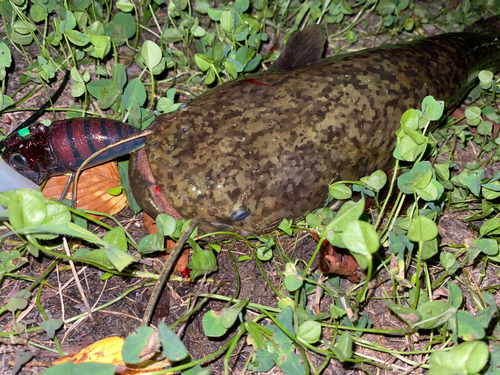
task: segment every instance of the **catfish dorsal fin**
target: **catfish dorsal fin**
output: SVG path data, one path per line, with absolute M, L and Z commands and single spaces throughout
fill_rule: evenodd
M 298 30 L 294 31 L 290 36 L 283 52 L 274 64 L 274 67 L 285 70 L 292 70 L 300 68 L 321 60 L 327 37 L 323 26 L 319 25 L 311 25 L 304 28 L 302 31 Z

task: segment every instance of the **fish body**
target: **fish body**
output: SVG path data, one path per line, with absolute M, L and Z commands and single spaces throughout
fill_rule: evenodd
M 145 154 L 153 177 L 151 184 L 156 184 L 176 217 L 192 218 L 199 213 L 205 217 L 201 230 L 205 232 L 225 230 L 245 235 L 258 234 L 277 225 L 284 218 L 297 218 L 324 204 L 330 181 L 354 180 L 389 165 L 401 116 L 408 108 L 418 108 L 425 97 L 431 95 L 444 102 L 447 109 L 454 107 L 476 83 L 479 71 L 485 69 L 496 71 L 500 68 L 500 20 L 496 18 L 475 24 L 464 32 L 439 35 L 406 44 L 365 50 L 345 55 L 320 59 L 326 37 L 317 25 L 292 34 L 281 57 L 270 71 L 245 76 L 222 85 L 198 97 L 176 112 L 159 116 L 149 128 L 154 132 L 146 138 Z M 142 191 L 133 193 L 142 200 L 149 199 Z

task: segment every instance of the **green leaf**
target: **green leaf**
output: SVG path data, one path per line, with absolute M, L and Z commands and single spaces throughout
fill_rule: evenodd
M 315 321 L 306 321 L 299 326 L 297 330 L 297 336 L 304 341 L 310 344 L 316 343 L 320 339 L 321 335 L 321 324 Z
M 259 350 L 254 353 L 253 359 L 249 366 L 249 370 L 256 372 L 267 372 L 271 370 L 274 365 L 278 355 L 278 351 L 276 350 Z
M 478 77 L 480 81 L 481 85 L 482 88 L 487 89 L 487 88 L 491 87 L 493 78 L 494 76 L 492 72 L 491 71 L 483 70 L 481 72 L 480 70 Z
M 90 43 L 94 46 L 95 50 L 95 57 L 102 59 L 107 55 L 110 50 L 110 40 L 111 40 L 109 36 L 105 36 L 90 34 L 89 37 Z
M 440 119 L 443 114 L 444 110 L 444 101 L 437 101 L 431 96 L 426 96 L 422 102 L 422 112 L 426 114 L 426 108 L 424 107 L 428 106 L 429 108 L 428 118 L 426 118 L 430 121 L 436 121 Z
M 35 3 L 35 4 L 32 5 L 30 9 L 30 16 L 32 17 L 33 21 L 37 23 L 43 21 L 47 16 L 47 14 L 43 8 L 39 5 Z
M 125 32 L 125 35 L 126 39 L 132 38 L 135 35 L 136 31 L 136 21 L 133 16 L 129 13 L 118 12 L 113 18 L 113 24 L 115 24 L 122 25 Z
M 416 328 L 423 329 L 429 329 L 438 327 L 444 324 L 450 320 L 455 318 L 457 309 L 447 302 L 434 301 L 430 301 L 422 304 L 423 305 L 418 306 L 417 310 L 420 314 L 422 319 L 414 325 Z
M 236 321 L 239 315 L 243 309 L 248 303 L 248 302 L 247 298 L 231 306 L 223 308 L 220 318 L 222 326 L 227 329 L 231 327 Z
M 8 107 L 12 106 L 14 103 L 14 102 L 10 97 L 6 95 L 2 95 L 3 104 L 1 106 L 1 110 L 3 110 Z
M 203 71 L 207 71 L 215 61 L 207 56 L 202 54 L 195 54 L 195 61 L 198 67 Z
M 287 330 L 292 334 L 296 333 L 295 332 L 293 326 L 293 313 L 292 308 L 289 306 L 282 311 L 276 315 L 276 320 Z M 293 341 L 280 329 L 276 329 L 273 333 L 273 337 L 276 343 L 281 345 L 286 343 L 290 343 Z
M 431 220 L 424 216 L 420 215 L 414 219 L 411 224 L 408 233 L 408 237 L 410 241 L 417 242 L 424 242 L 429 241 L 437 237 L 438 231 L 436 224 Z
M 109 79 L 101 79 L 99 80 L 93 81 L 87 84 L 87 88 L 91 95 L 97 98 L 100 96 L 101 92 L 104 88 L 109 86 L 114 85 L 113 81 Z
M 198 26 L 191 28 L 191 32 L 193 35 L 194 36 L 200 38 L 204 37 L 206 35 L 206 31 L 202 27 L 198 25 Z
M 191 260 L 188 266 L 192 271 L 190 277 L 191 280 L 195 280 L 197 277 L 202 275 L 208 272 L 217 271 L 217 262 L 214 254 L 211 249 L 203 251 L 195 241 L 189 238 L 188 242 L 193 249 L 193 255 Z
M 393 156 L 398 159 L 405 161 L 412 162 L 416 160 L 419 155 L 423 152 L 425 148 L 425 144 L 416 144 L 410 136 L 404 136 L 397 145 L 394 151 Z
M 42 329 L 46 332 L 49 337 L 49 338 L 53 339 L 55 335 L 56 330 L 58 330 L 63 324 L 64 323 L 62 319 L 48 319 L 50 320 L 43 321 L 41 324 Z
M 86 90 L 85 88 L 85 84 L 83 83 L 78 82 L 74 82 L 71 88 L 71 95 L 76 98 L 84 94 Z
M 351 252 L 363 255 L 369 257 L 373 254 L 376 253 L 380 245 L 378 235 L 377 233 L 370 224 L 359 220 L 350 223 L 345 229 L 342 238 L 345 245 Z
M 434 179 L 433 178 L 425 188 L 419 188 L 415 187 L 415 191 L 417 195 L 426 201 L 434 201 L 438 200 L 443 193 L 444 191 L 444 187 L 436 180 Z
M 425 260 L 432 258 L 438 251 L 438 245 L 437 238 L 434 238 L 434 239 L 427 241 L 424 242 L 422 248 L 422 259 Z
M 247 11 L 249 7 L 249 0 L 236 0 L 234 5 L 232 6 L 240 12 L 238 13 L 243 13 Z
M 162 58 L 162 53 L 160 47 L 152 41 L 146 40 L 143 44 L 141 51 L 141 56 L 143 57 L 145 65 L 150 69 L 152 69 L 159 64 Z
M 128 248 L 126 235 L 124 229 L 121 227 L 117 227 L 112 229 L 101 239 L 106 242 L 110 245 L 115 246 L 122 250 L 123 251 L 127 251 L 127 246 Z
M 295 346 L 291 343 L 286 343 L 278 347 L 278 357 L 277 355 L 276 363 L 283 372 L 288 375 L 302 375 L 306 374 L 306 370 L 302 358 L 295 353 Z
M 71 362 L 67 362 L 51 367 L 42 373 L 44 375 L 65 375 L 69 374 L 74 375 L 83 375 L 87 374 L 100 375 L 115 375 L 115 365 L 93 362 L 87 362 L 75 365 L 75 364 Z
M 224 62 L 224 66 L 230 78 L 234 78 L 233 79 L 237 77 L 237 72 L 235 67 L 233 63 L 228 60 L 227 60 L 225 61 Z
M 273 254 L 272 249 L 272 247 L 267 244 L 263 244 L 257 248 L 257 257 L 260 259 L 258 260 L 267 261 L 271 259 L 272 259 Z M 275 242 L 270 242 L 273 243 Z
M 207 0 L 196 0 L 195 3 L 194 8 L 195 6 L 196 11 L 202 14 L 207 14 L 207 12 L 210 6 Z
M 475 319 L 479 322 L 484 329 L 488 328 L 494 316 L 497 315 L 499 310 L 494 297 L 490 294 L 486 292 L 482 292 L 482 296 L 484 301 L 486 302 L 487 306 L 486 308 L 478 312 Z
M 33 358 L 34 354 L 28 351 L 27 352 L 23 352 L 18 350 L 16 350 L 15 363 L 11 370 L 12 374 L 17 374 L 21 368 Z
M 328 224 L 327 228 L 334 232 L 340 232 L 344 231 L 348 224 L 357 220 L 361 217 L 365 207 L 365 202 L 364 198 L 363 198 L 354 204 L 347 202 L 342 207 L 339 211 L 336 217 Z
M 46 200 L 42 193 L 29 188 L 17 189 L 11 193 L 8 205 L 10 223 L 16 231 L 24 228 L 35 227 L 42 224 L 47 215 L 47 211 Z
M 290 262 L 286 264 L 286 267 L 283 275 L 285 284 L 286 287 L 289 292 L 293 292 L 300 288 L 303 284 L 303 279 L 301 275 L 299 275 L 294 264 Z
M 182 226 L 181 222 L 176 220 L 172 217 L 167 214 L 164 213 L 157 216 L 156 220 L 159 230 L 161 229 L 160 234 L 161 232 L 163 236 L 168 236 L 172 237 L 174 233 L 178 230 L 180 230 L 181 224 Z
M 458 309 L 462 305 L 463 299 L 463 295 L 461 289 L 454 283 L 450 281 L 448 283 L 448 289 L 449 293 L 448 298 L 449 303 L 454 307 Z
M 473 171 L 473 173 L 466 177 L 464 181 L 466 185 L 474 195 L 479 196 L 481 191 L 481 181 L 484 175 L 484 169 L 481 169 Z
M 261 350 L 267 346 L 266 342 L 264 338 L 264 336 L 261 330 L 261 326 L 255 322 L 251 321 L 248 321 L 243 324 L 249 333 L 249 337 L 252 343 L 255 347 L 257 350 Z
M 103 109 L 107 109 L 111 107 L 117 100 L 120 96 L 120 90 L 114 84 L 105 87 L 101 90 L 97 99 L 98 99 L 98 103 L 100 108 Z
M 77 8 L 80 9 L 84 10 L 89 6 L 90 0 L 74 0 L 74 3 Z
M 111 68 L 111 70 L 113 81 L 118 88 L 120 92 L 123 92 L 123 90 L 127 81 L 127 74 L 124 65 L 120 63 L 117 64 Z
M 352 357 L 352 347 L 353 341 L 351 336 L 348 332 L 344 332 L 341 336 L 338 337 L 336 346 L 329 346 L 341 362 L 344 362 Z
M 422 320 L 421 314 L 416 310 L 412 308 L 407 306 L 394 304 L 386 300 L 385 303 L 394 313 L 411 327 Z
M 452 275 L 456 272 L 459 267 L 459 264 L 454 255 L 450 253 L 445 251 L 441 251 L 440 256 L 440 261 L 441 263 L 445 269 L 448 275 Z
M 285 218 L 284 218 L 278 227 L 280 229 L 284 232 L 289 236 L 292 236 L 292 229 L 291 227 L 293 223 L 293 220 L 289 220 Z
M 482 184 L 482 193 L 484 197 L 488 200 L 493 200 L 499 197 L 500 195 L 500 182 L 498 181 L 495 181 L 484 184 Z M 485 202 L 484 200 L 482 203 Z M 485 215 L 487 215 L 486 212 Z
M 257 68 L 260 63 L 262 59 L 262 55 L 258 54 L 249 61 L 245 66 L 244 71 L 246 72 L 250 72 Z
M 480 228 L 480 234 L 483 236 L 490 236 L 500 234 L 500 218 L 494 218 L 489 220 L 488 220 L 483 223 Z
M 74 255 L 74 259 L 80 262 L 92 265 L 102 270 L 116 272 L 116 269 L 107 256 L 105 249 L 98 249 L 91 251 L 87 249 L 81 249 Z
M 226 10 L 228 11 L 223 11 L 220 18 L 220 22 L 223 29 L 228 32 L 232 33 L 233 31 L 234 20 L 231 10 Z
M 465 110 L 465 114 L 468 124 L 472 126 L 478 126 L 482 120 L 481 113 L 481 109 L 478 107 L 474 106 L 470 106 Z
M 448 181 L 450 178 L 450 164 L 448 163 L 442 163 L 440 164 L 434 164 L 434 167 L 435 171 L 439 178 L 443 180 L 444 181 Z
M 206 336 L 213 337 L 220 337 L 224 335 L 227 331 L 222 324 L 220 317 L 221 313 L 219 312 L 215 312 L 213 309 L 204 314 L 202 321 L 203 329 Z
M 132 1 L 128 0 L 118 0 L 116 3 L 116 5 L 121 11 L 126 12 L 131 12 L 134 8 Z
M 182 104 L 183 103 L 178 103 L 174 104 L 170 99 L 166 98 L 162 97 L 164 98 L 160 98 L 158 102 L 157 109 L 158 110 L 164 113 L 175 112 Z
M 28 289 L 23 289 L 16 293 L 9 300 L 6 306 L 6 307 L 9 311 L 14 312 L 18 310 L 22 310 L 26 308 L 28 304 L 28 301 L 31 295 L 31 294 Z
M 65 19 L 61 22 L 59 27 L 59 31 L 61 34 L 65 34 L 65 31 L 74 29 L 76 25 L 76 21 L 71 11 L 67 10 L 66 12 Z
M 162 41 L 167 44 L 178 42 L 182 40 L 183 36 L 182 32 L 178 29 L 174 28 L 167 28 L 169 29 L 165 29 L 162 35 Z
M 147 96 L 145 88 L 143 84 L 139 78 L 135 78 L 128 84 L 123 95 L 122 102 L 125 109 L 129 110 L 136 104 L 143 106 L 146 100 Z
M 497 241 L 493 239 L 487 238 L 483 238 L 476 241 L 472 240 L 472 242 L 476 247 L 478 249 L 482 252 L 487 255 L 494 256 L 498 254 L 499 252 L 499 246 Z
M 145 327 L 143 326 L 136 329 L 136 332 L 129 335 L 126 337 L 122 350 L 122 358 L 125 363 L 136 364 L 142 362 L 140 355 L 141 351 L 145 348 L 148 343 L 149 339 L 154 332 L 154 329 L 151 327 Z
M 106 255 L 117 270 L 121 272 L 130 264 L 134 262 L 135 260 L 129 253 L 122 250 L 115 246 L 107 245 L 105 249 Z
M 156 233 L 146 236 L 140 241 L 138 251 L 142 254 L 146 254 L 158 251 L 163 249 L 164 247 L 164 237 L 159 233 Z
M 469 313 L 465 311 L 457 311 L 457 336 L 465 341 L 469 341 L 480 340 L 484 338 L 486 333 L 480 323 Z
M 211 8 L 207 8 L 207 12 L 209 16 L 212 20 L 217 22 L 220 21 L 223 11 L 223 10 Z
M 488 345 L 481 341 L 474 341 L 470 342 L 464 342 L 448 350 L 442 350 L 432 353 L 429 362 L 430 366 L 429 375 L 441 375 L 464 374 L 475 374 L 480 372 L 486 365 L 489 357 Z
M 329 193 L 332 197 L 333 198 L 339 200 L 343 200 L 350 199 L 352 195 L 352 193 L 351 189 L 344 184 L 333 184 L 329 186 Z
M 371 174 L 368 180 L 368 185 L 376 191 L 379 191 L 384 187 L 387 182 L 387 177 L 386 173 L 381 170 L 377 170 Z
M 333 211 L 328 207 L 323 207 L 319 209 L 318 209 L 312 213 L 308 214 L 306 217 L 306 221 L 308 224 L 312 229 L 316 229 L 324 226 L 329 223 L 332 219 L 334 215 L 333 216 Z
M 184 345 L 174 332 L 168 328 L 164 322 L 161 322 L 158 327 L 159 340 L 162 346 L 162 351 L 165 356 L 171 361 L 180 361 L 188 357 L 188 353 Z

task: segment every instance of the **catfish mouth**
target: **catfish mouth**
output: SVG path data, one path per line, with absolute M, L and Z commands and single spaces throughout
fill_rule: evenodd
M 228 224 L 227 220 L 221 220 L 221 218 L 211 217 L 207 217 L 200 223 L 199 228 L 200 232 L 207 234 L 217 232 L 227 232 L 234 233 L 240 235 L 244 237 L 249 237 L 253 235 L 252 233 L 246 230 L 239 226 L 232 224 Z M 218 234 L 213 237 L 220 239 L 235 237 L 228 233 L 229 234 Z

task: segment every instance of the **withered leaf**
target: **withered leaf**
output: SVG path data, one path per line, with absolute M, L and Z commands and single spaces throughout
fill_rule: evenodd
M 354 284 L 360 281 L 359 276 L 355 271 L 358 267 L 358 264 L 354 257 L 344 249 L 336 249 L 325 239 L 321 245 L 319 256 L 319 263 L 320 271 L 325 274 L 333 273 L 345 277 Z M 320 237 L 318 233 L 309 231 L 310 235 L 317 241 L 319 241 Z
M 119 173 L 115 162 L 109 162 L 84 170 L 81 175 L 78 182 L 77 207 L 83 209 L 107 213 L 113 216 L 127 206 L 127 200 L 126 196 L 123 192 L 116 196 L 108 194 L 109 189 L 116 188 L 121 186 Z M 46 198 L 54 198 L 59 199 L 68 180 L 68 176 L 64 175 L 52 177 L 48 180 L 42 192 Z M 72 184 L 68 193 L 65 199 L 72 199 Z

